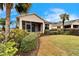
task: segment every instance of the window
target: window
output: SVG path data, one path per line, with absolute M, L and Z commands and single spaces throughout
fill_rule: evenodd
M 45 29 L 49 29 L 49 24 L 45 24 Z
M 22 21 L 22 27 L 25 31 L 25 21 Z
M 29 33 L 31 30 L 31 23 L 26 23 L 26 29 Z
M 71 25 L 65 25 L 64 28 L 71 28 Z
M 73 28 L 79 28 L 79 25 L 73 25 Z
M 61 26 L 57 26 L 57 28 L 61 28 Z

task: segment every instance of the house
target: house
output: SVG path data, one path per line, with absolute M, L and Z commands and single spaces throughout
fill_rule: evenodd
M 23 29 L 26 30 L 30 32 L 43 32 L 43 34 L 46 29 L 51 29 L 51 23 L 47 21 L 35 14 L 23 14 L 25 15 L 21 15 L 16 18 L 17 24 L 16 25 L 19 29 Z
M 68 21 L 64 23 L 64 28 L 67 29 L 79 29 L 79 19 L 74 20 Z M 58 22 L 56 23 L 52 23 L 52 29 L 56 29 L 61 28 L 62 29 L 63 28 L 62 23 L 63 22 Z

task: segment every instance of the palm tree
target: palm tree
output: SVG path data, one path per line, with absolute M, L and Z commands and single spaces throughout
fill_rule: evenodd
M 60 17 L 62 21 L 62 26 L 64 31 L 64 24 L 65 20 L 69 20 L 69 15 L 65 13 L 66 14 L 61 14 Z
M 0 18 L 0 25 L 2 25 L 2 31 L 5 32 L 5 23 L 6 19 L 4 18 Z M 10 20 L 10 24 L 12 25 L 16 22 L 11 21 Z
M 26 13 L 31 5 L 30 3 L 15 3 L 17 4 L 9 3 L 0 3 L 0 9 L 3 10 L 4 5 L 6 8 L 6 20 L 5 25 L 6 23 L 5 30 L 5 41 L 9 40 L 8 39 L 8 36 L 10 32 L 10 18 L 11 10 L 13 7 L 14 4 L 15 6 L 15 8 L 18 13 L 23 14 L 21 13 Z

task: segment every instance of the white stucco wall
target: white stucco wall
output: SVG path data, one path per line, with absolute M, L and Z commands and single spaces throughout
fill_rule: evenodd
M 20 17 L 20 20 L 26 21 L 37 22 L 43 23 L 45 21 L 42 20 L 38 17 L 34 15 L 26 15 L 28 16 L 24 16 Z
M 49 30 L 53 29 L 57 29 L 57 26 L 53 25 L 54 24 L 49 24 Z
M 76 21 L 76 22 L 71 23 L 74 25 L 79 25 L 79 22 Z
M 49 24 L 49 30 L 50 30 L 54 28 L 52 24 Z
M 26 21 L 33 22 L 42 23 L 41 28 L 41 32 L 45 33 L 44 32 L 45 28 L 45 24 L 43 20 L 35 15 L 29 15 L 25 16 L 19 17 L 19 23 L 18 21 L 19 27 L 19 29 L 22 29 L 22 21 Z M 37 32 L 37 29 L 36 30 Z

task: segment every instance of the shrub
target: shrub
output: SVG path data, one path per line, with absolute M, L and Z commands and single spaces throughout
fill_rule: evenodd
M 71 31 L 63 31 L 62 29 L 58 30 L 60 29 L 56 30 L 49 30 L 45 31 L 45 35 L 62 35 L 60 34 L 67 35 L 72 34 Z
M 20 51 L 25 52 L 35 49 L 37 44 L 36 45 L 37 40 L 36 40 L 37 38 L 37 34 L 33 33 L 31 33 L 23 39 L 21 43 L 20 50 Z
M 14 39 L 17 44 L 17 46 L 18 48 L 23 38 L 29 34 L 27 31 L 19 29 L 15 29 L 11 31 L 9 37 L 9 39 Z
M 60 34 L 65 35 L 79 35 L 79 30 L 77 29 L 64 29 L 64 32 L 63 29 L 56 29 L 58 30 L 53 29 L 51 30 L 46 30 L 44 34 L 47 35 L 60 35 L 58 34 L 62 35 Z
M 79 29 L 73 29 L 69 30 L 70 32 L 70 34 L 75 35 L 79 35 Z
M 9 42 L 11 41 L 4 43 L 5 44 L 1 43 L 0 44 L 0 56 L 12 56 L 19 50 L 15 47 L 16 43 L 14 42 Z
M 66 31 L 62 34 L 67 35 L 71 35 L 70 31 Z
M 0 34 L 0 41 L 1 43 L 4 39 L 5 37 L 1 32 Z
M 56 31 L 54 30 L 55 31 L 51 30 L 45 30 L 44 34 L 47 35 L 54 35 L 58 34 L 57 29 Z
M 27 35 L 28 35 L 28 32 L 24 30 L 18 29 L 14 29 L 16 30 L 12 30 L 10 34 L 9 38 L 16 38 L 14 39 L 19 40 L 23 38 Z
M 49 34 L 49 30 L 45 30 L 44 33 L 45 34 Z

